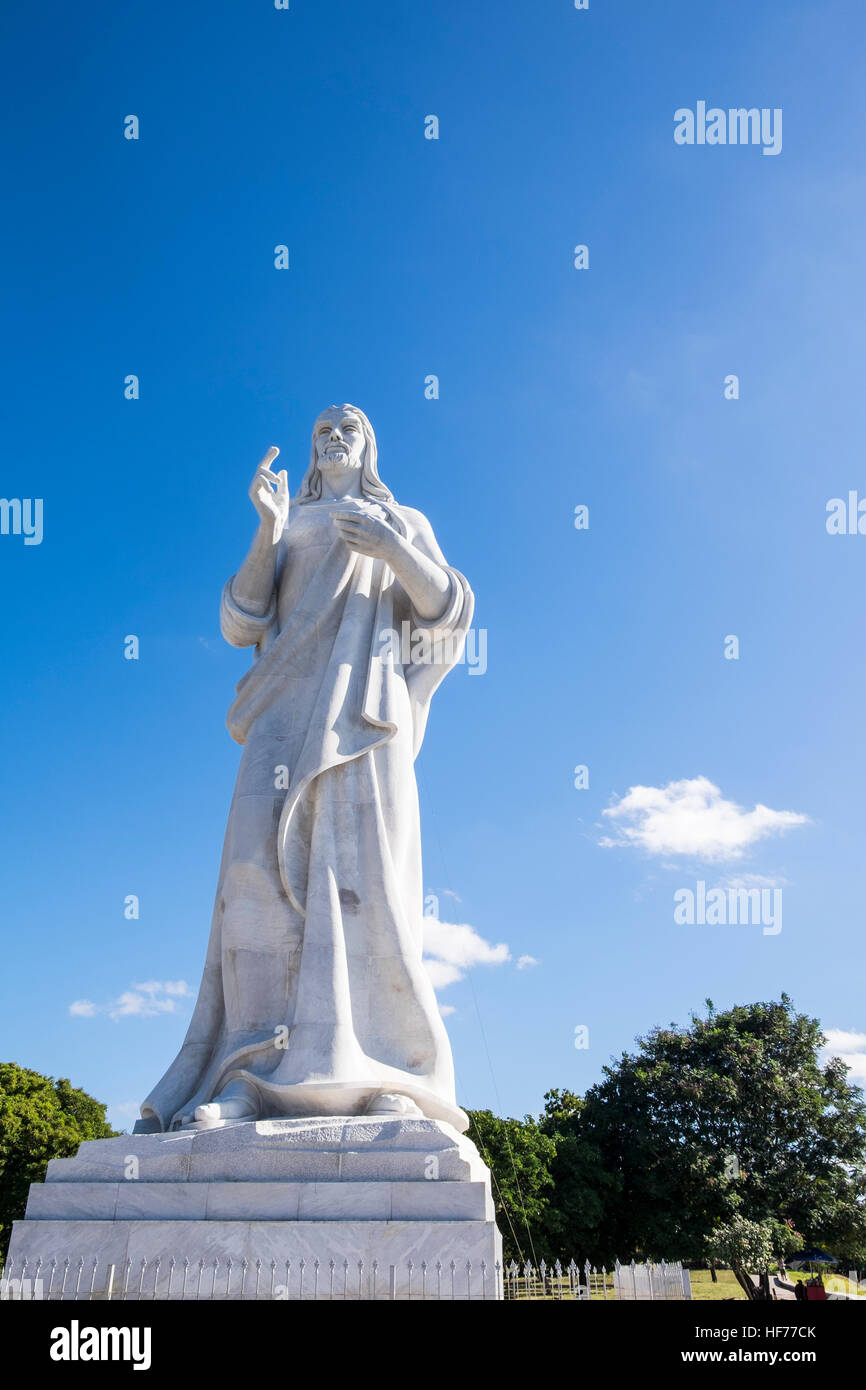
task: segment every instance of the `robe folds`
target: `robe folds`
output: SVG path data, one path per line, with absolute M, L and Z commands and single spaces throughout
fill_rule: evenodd
M 256 647 L 255 663 L 239 683 L 226 723 L 243 751 L 227 828 L 204 972 L 187 1036 L 175 1061 L 144 1102 L 137 1130 L 174 1129 L 235 1079 L 253 1088 L 260 1117 L 361 1114 L 382 1091 L 405 1094 L 429 1117 L 466 1129 L 469 1120 L 456 1104 L 450 1044 L 422 958 L 423 894 L 419 813 L 414 768 L 434 690 L 461 656 L 475 601 L 465 578 L 446 563 L 424 516 L 394 503 L 348 499 L 294 503 L 278 554 L 275 585 L 268 613 L 258 618 L 239 607 L 229 580 L 222 597 L 221 628 L 230 644 Z M 444 615 L 431 624 L 422 621 L 386 562 L 350 551 L 329 516 L 338 509 L 380 515 L 449 575 L 450 590 Z

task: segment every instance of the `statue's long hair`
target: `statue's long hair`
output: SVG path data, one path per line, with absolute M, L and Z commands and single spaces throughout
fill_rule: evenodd
M 339 407 L 331 406 L 318 417 L 313 428 L 309 467 L 302 480 L 294 501 L 298 504 L 320 499 L 322 494 L 322 483 L 316 449 L 316 430 L 323 416 L 331 411 L 351 412 L 360 419 L 365 442 L 362 464 L 361 489 L 363 495 L 375 501 L 385 504 L 394 504 L 394 498 L 389 488 L 380 479 L 378 471 L 376 438 L 372 426 L 363 411 L 349 403 Z

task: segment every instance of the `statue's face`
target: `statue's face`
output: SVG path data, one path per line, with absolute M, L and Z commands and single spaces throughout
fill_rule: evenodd
M 337 477 L 348 472 L 361 469 L 365 444 L 365 439 L 360 418 L 351 412 L 325 411 L 317 422 L 314 433 L 317 462 L 321 472 L 333 477 Z

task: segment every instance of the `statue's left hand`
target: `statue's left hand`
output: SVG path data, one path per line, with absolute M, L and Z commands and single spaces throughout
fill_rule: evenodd
M 401 539 L 397 531 L 386 522 L 374 516 L 359 513 L 333 512 L 331 516 L 334 525 L 349 548 L 358 553 L 390 562 L 396 554 Z

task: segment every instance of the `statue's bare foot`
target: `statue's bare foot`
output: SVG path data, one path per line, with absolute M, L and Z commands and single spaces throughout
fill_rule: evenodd
M 201 1123 L 205 1128 L 214 1127 L 227 1120 L 255 1119 L 259 1111 L 252 1090 L 243 1084 L 231 1083 L 221 1094 L 211 1102 L 198 1106 L 195 1110 L 195 1121 Z
M 422 1116 L 423 1112 L 408 1096 L 398 1093 L 380 1093 L 371 1100 L 366 1113 L 373 1115 L 403 1115 L 412 1117 Z

